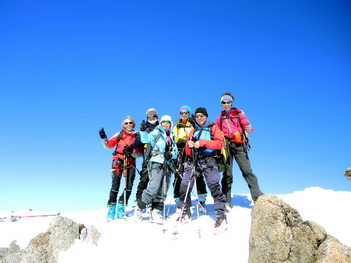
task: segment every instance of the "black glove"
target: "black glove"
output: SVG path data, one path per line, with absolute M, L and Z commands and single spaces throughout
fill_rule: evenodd
M 107 138 L 106 134 L 104 130 L 104 128 L 102 128 L 99 132 L 99 134 L 101 138 L 102 139 L 106 139 Z
M 140 131 L 146 131 L 147 127 L 145 120 L 143 120 L 140 126 Z
M 183 140 L 180 140 L 175 144 L 177 144 L 177 148 L 180 149 L 184 147 L 185 146 L 185 142 L 187 141 Z
M 172 157 L 172 153 L 170 152 L 166 152 L 164 155 L 164 157 L 167 161 L 171 159 Z
M 133 146 L 131 145 L 127 146 L 126 145 L 123 151 L 123 154 L 127 156 L 128 157 L 130 157 L 133 152 Z

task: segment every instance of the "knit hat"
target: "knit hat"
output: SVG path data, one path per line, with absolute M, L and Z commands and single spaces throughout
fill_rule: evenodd
M 164 115 L 161 117 L 160 124 L 164 121 L 170 121 L 171 125 L 170 129 L 172 129 L 173 125 L 173 123 L 171 118 L 172 117 L 168 115 Z
M 208 114 L 206 108 L 201 107 L 197 108 L 195 112 L 195 117 L 197 113 L 201 113 L 207 116 L 208 118 Z
M 132 122 L 133 124 L 133 129 L 135 126 L 135 120 L 130 116 L 128 116 L 124 118 L 122 122 L 122 127 L 124 127 L 124 123 L 127 122 Z
M 155 108 L 149 108 L 151 109 L 147 110 L 146 115 L 146 117 L 150 116 L 155 115 L 158 117 L 158 114 Z
M 180 112 L 185 111 L 187 111 L 189 114 L 190 116 L 191 112 L 191 108 L 189 107 L 190 106 L 184 105 L 180 108 Z

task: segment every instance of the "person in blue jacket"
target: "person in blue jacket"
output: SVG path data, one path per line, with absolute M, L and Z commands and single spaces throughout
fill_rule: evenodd
M 146 189 L 149 182 L 149 176 L 147 166 L 148 168 L 148 157 L 143 156 L 143 160 L 141 170 L 139 174 L 140 174 L 140 178 L 136 193 L 136 199 L 137 201 L 141 198 L 142 192 Z M 146 125 L 146 130 L 144 130 L 148 133 L 152 132 L 159 124 L 158 117 L 158 113 L 156 109 L 155 108 L 151 108 L 146 111 L 146 117 L 147 119 L 145 123 Z M 145 151 L 149 148 L 145 145 Z
M 172 131 L 173 124 L 170 115 L 165 115 L 161 117 L 160 123 L 153 131 L 149 133 L 146 131 L 147 127 L 145 121 L 142 122 L 140 128 L 140 138 L 142 143 L 151 143 L 150 161 L 148 162 L 149 176 L 149 183 L 147 187 L 143 192 L 141 198 L 137 201 L 136 217 L 141 220 L 143 211 L 147 206 L 151 204 L 151 221 L 160 222 L 163 218 L 162 213 L 164 206 L 165 196 L 168 190 L 172 169 L 171 170 L 172 161 L 177 159 L 178 153 L 177 147 L 175 142 L 173 139 L 174 135 Z

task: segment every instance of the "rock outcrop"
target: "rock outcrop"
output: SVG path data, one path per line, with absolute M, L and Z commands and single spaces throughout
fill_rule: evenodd
M 294 263 L 310 263 L 308 262 L 322 263 L 351 262 L 351 248 L 343 245 L 335 238 L 328 235 L 323 227 L 311 221 L 303 221 L 297 210 L 293 208 L 283 201 L 273 195 L 264 195 L 259 198 L 252 210 L 252 219 L 249 246 L 250 250 L 249 259 L 249 263 L 273 263 L 277 262 Z
M 58 256 L 61 251 L 66 251 L 77 239 L 81 239 L 82 241 L 92 245 L 97 245 L 98 239 L 100 238 L 100 234 L 95 227 L 91 226 L 87 228 L 83 225 L 77 223 L 67 218 L 58 215 L 50 224 L 48 231 L 40 234 L 33 238 L 25 249 L 20 249 L 20 247 L 13 241 L 8 249 L 4 248 L 2 257 L 0 259 L 0 263 L 16 263 L 20 262 L 25 263 L 30 263 L 34 262 L 39 263 L 54 263 L 58 262 Z

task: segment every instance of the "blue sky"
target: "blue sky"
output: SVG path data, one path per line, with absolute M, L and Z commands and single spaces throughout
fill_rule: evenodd
M 245 111 L 256 131 L 250 137 L 253 148 L 249 154 L 253 168 L 265 193 L 279 194 L 288 193 L 314 186 L 340 191 L 351 191 L 351 183 L 343 177 L 344 170 L 351 165 L 350 151 L 351 145 L 351 109 L 349 101 L 351 90 L 351 4 L 347 1 L 280 1 L 276 0 L 268 1 L 181 1 L 110 1 L 106 0 L 14 1 L 2 0 L 0 4 L 0 119 L 0 210 L 34 209 L 39 210 L 87 210 L 105 207 L 109 194 L 111 153 L 103 148 L 98 135 L 99 128 L 104 127 L 108 136 L 120 130 L 122 119 L 129 114 L 139 123 L 145 118 L 145 110 L 155 106 L 160 116 L 167 113 L 176 119 L 181 105 L 186 104 L 194 110 L 199 106 L 208 108 L 209 120 L 214 121 L 222 108 L 219 102 L 221 93 L 231 91 L 236 97 L 235 106 Z M 249 193 L 248 189 L 239 171 L 236 167 L 232 194 Z

